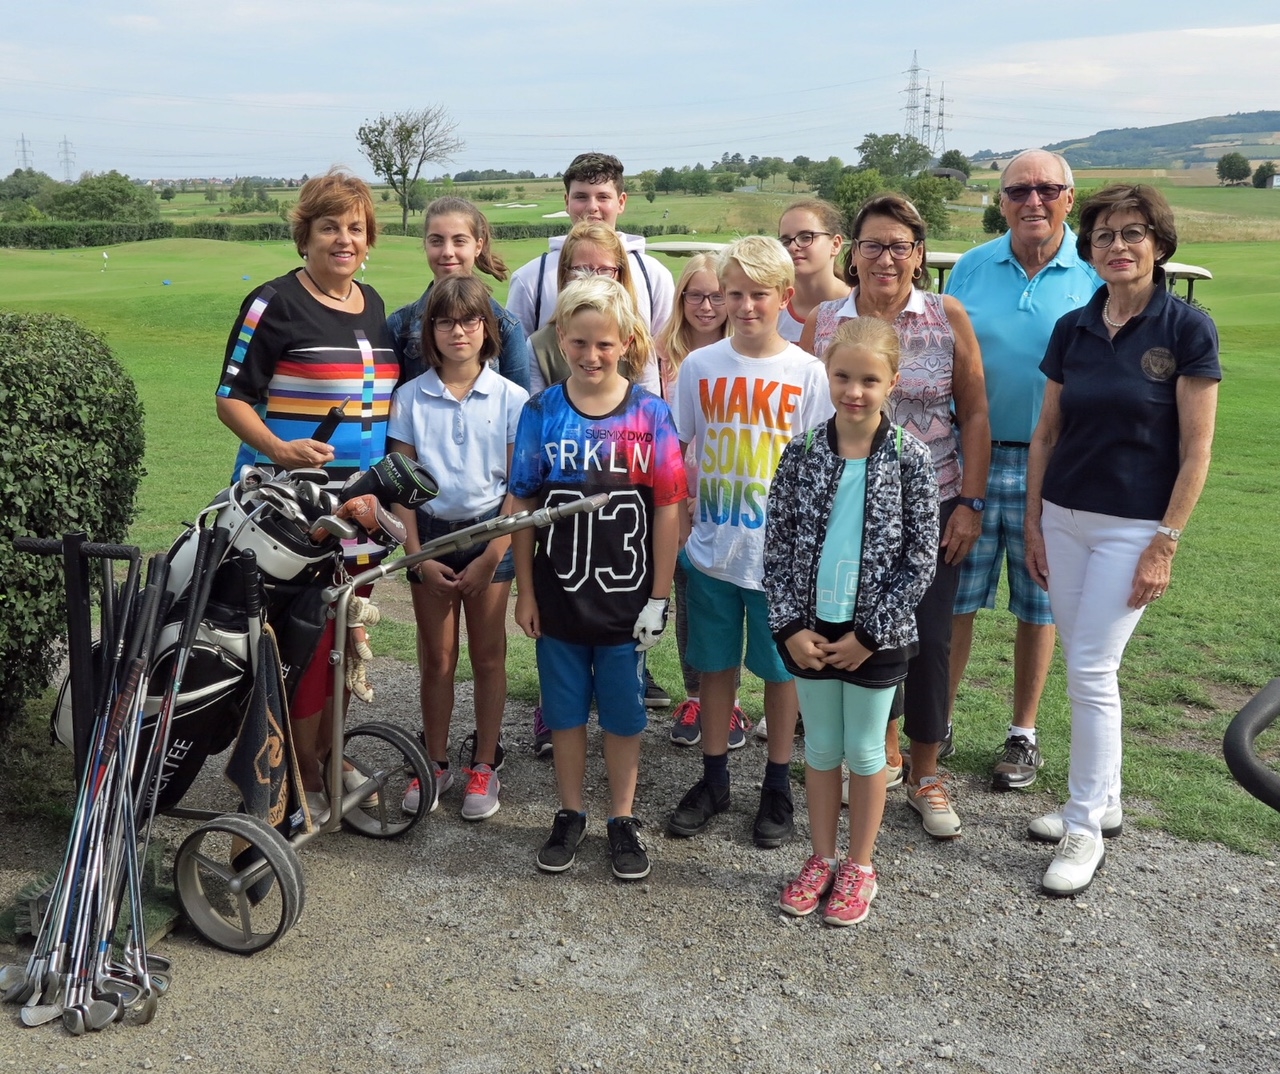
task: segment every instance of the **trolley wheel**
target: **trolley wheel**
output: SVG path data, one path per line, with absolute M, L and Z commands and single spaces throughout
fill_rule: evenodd
M 377 794 L 345 811 L 341 821 L 348 829 L 371 838 L 395 838 L 407 832 L 431 811 L 435 795 L 435 781 L 432 765 L 415 737 L 398 726 L 383 722 L 370 722 L 353 727 L 345 733 L 344 757 L 363 777 L 377 779 Z M 415 779 L 421 783 L 417 810 L 407 812 L 403 807 L 404 794 Z
M 305 901 L 305 885 L 295 849 L 271 826 L 258 818 L 243 814 L 227 814 L 203 824 L 184 841 L 177 854 L 174 867 L 175 886 L 181 908 L 193 927 L 209 942 L 227 951 L 248 955 L 271 946 L 297 922 Z

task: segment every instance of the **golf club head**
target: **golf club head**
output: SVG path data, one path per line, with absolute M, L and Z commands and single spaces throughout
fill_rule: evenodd
M 305 482 L 323 486 L 331 479 L 329 473 L 321 468 L 301 468 L 289 471 L 289 480 L 298 483 Z
M 25 979 L 8 988 L 2 997 L 4 1003 L 11 1003 L 24 1004 L 35 994 L 36 988 L 35 982 L 29 979 Z
M 130 1008 L 126 1015 L 128 1023 L 132 1025 L 145 1025 L 152 1021 L 158 1007 L 158 991 L 153 988 L 148 990 L 141 1003 Z
M 246 465 L 241 468 L 238 484 L 241 491 L 251 491 L 272 480 L 275 475 L 271 472 L 252 465 Z
M 32 1027 L 46 1024 L 60 1017 L 66 1020 L 66 1012 L 61 1001 L 51 1003 L 25 1006 L 21 1009 L 20 1018 L 24 1025 Z
M 0 992 L 7 994 L 9 990 L 20 984 L 25 983 L 27 979 L 27 967 L 10 964 L 0 968 Z
M 357 526 L 347 520 L 337 518 L 329 513 L 320 517 L 315 524 L 313 531 L 320 530 L 344 540 L 351 540 L 356 538 L 359 531 Z
M 78 1005 L 60 1010 L 63 1025 L 67 1032 L 75 1036 L 82 1036 L 88 1031 L 89 1025 L 86 1008 Z
M 101 1030 L 111 1023 L 121 1018 L 126 1008 L 121 997 L 113 993 L 106 993 L 94 998 L 84 1005 L 85 1015 L 89 1028 L 95 1031 Z

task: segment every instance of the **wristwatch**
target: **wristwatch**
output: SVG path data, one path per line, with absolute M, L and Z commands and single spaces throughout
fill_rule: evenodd
M 956 498 L 959 505 L 965 506 L 976 512 L 980 513 L 984 511 L 986 504 L 985 499 L 978 497 L 967 497 L 961 496 Z
M 1161 525 L 1157 527 L 1157 533 L 1162 534 L 1170 539 L 1172 542 L 1177 543 L 1182 535 L 1182 529 L 1169 527 Z

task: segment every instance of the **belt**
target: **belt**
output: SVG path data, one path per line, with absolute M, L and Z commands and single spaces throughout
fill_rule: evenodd
M 1030 447 L 1029 442 L 1000 440 L 991 441 L 993 447 L 1008 448 L 1018 448 L 1025 449 Z

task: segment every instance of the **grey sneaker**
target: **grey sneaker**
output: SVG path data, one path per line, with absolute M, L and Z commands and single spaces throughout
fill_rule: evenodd
M 940 743 L 938 755 L 938 760 L 942 760 L 953 756 L 955 752 L 953 737 L 953 724 L 949 722 L 947 726 L 945 737 Z
M 1042 889 L 1046 894 L 1063 897 L 1079 894 L 1088 888 L 1096 872 L 1105 863 L 1105 850 L 1103 841 L 1082 833 L 1072 832 L 1064 836 L 1049 867 L 1042 879 Z
M 444 769 L 432 762 L 433 771 L 435 779 L 435 793 L 428 812 L 434 812 L 438 806 L 440 798 L 452 785 L 453 779 L 453 769 Z M 421 782 L 415 778 L 408 786 L 404 795 L 402 803 L 402 808 L 405 813 L 414 814 L 418 812 L 422 791 Z
M 489 818 L 500 809 L 499 795 L 501 786 L 495 770 L 488 765 L 482 763 L 467 769 L 468 781 L 461 810 L 462 819 L 477 821 Z
M 904 784 L 907 802 L 921 817 L 925 832 L 935 839 L 944 840 L 959 837 L 961 828 L 959 819 L 951 804 L 946 786 L 939 776 L 923 777 L 918 785 L 908 781 Z
M 558 873 L 567 870 L 573 865 L 576 857 L 576 849 L 583 840 L 586 832 L 586 816 L 573 810 L 560 810 L 555 814 L 551 834 L 538 852 L 536 859 L 537 868 L 545 872 Z
M 997 750 L 992 779 L 992 790 L 999 791 L 1029 787 L 1036 781 L 1038 770 L 1044 763 L 1038 745 L 1023 735 L 1010 734 L 1003 745 Z
M 1064 818 L 1062 813 L 1058 811 L 1041 816 L 1031 821 L 1028 826 L 1028 835 L 1031 840 L 1046 843 L 1059 843 L 1066 834 Z M 1122 834 L 1123 826 L 1122 807 L 1118 805 L 1104 810 L 1101 825 L 1101 833 L 1104 838 L 1115 838 Z

